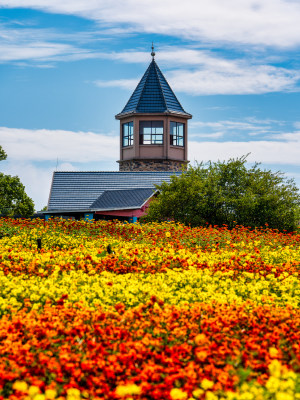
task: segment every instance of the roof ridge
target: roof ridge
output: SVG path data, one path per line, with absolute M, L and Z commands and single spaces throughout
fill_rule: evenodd
M 135 106 L 136 110 L 137 110 L 139 106 L 141 99 L 145 89 L 147 80 L 149 76 L 150 70 L 151 67 L 154 60 L 154 58 L 151 63 L 149 65 L 146 71 L 140 81 L 137 87 L 138 87 L 144 77 L 146 77 L 140 94 L 136 107 Z M 132 95 L 133 95 L 135 91 L 134 91 Z M 147 73 L 147 77 L 146 75 Z
M 159 71 L 160 72 L 161 72 L 156 62 L 155 63 L 154 57 L 152 62 L 153 62 L 155 67 L 155 71 L 157 76 L 160 90 L 164 101 L 166 110 L 169 111 L 167 104 L 166 97 L 165 99 L 164 91 L 163 91 L 160 79 L 158 72 Z M 157 70 L 158 68 L 158 71 Z
M 108 189 L 103 192 L 104 194 L 104 192 L 119 191 L 129 191 L 144 190 L 152 190 L 152 188 L 146 187 L 136 187 L 138 188 L 134 188 L 118 189 Z
M 144 78 L 148 72 L 150 68 L 151 64 L 150 62 L 150 64 L 140 80 L 132 93 L 124 108 L 123 109 L 120 114 L 122 114 L 124 110 L 130 102 L 133 97 L 135 94 L 139 86 L 141 85 L 142 87 L 141 93 L 139 97 L 138 104 L 139 104 L 141 96 L 142 92 L 143 93 L 145 86 L 146 78 L 143 84 L 142 86 L 141 83 Z
M 182 106 L 176 95 L 171 87 L 169 83 L 165 77 L 157 64 L 156 65 L 156 66 L 158 70 L 158 71 L 167 84 L 171 92 L 180 106 L 183 111 L 183 112 L 187 114 L 187 113 Z M 169 112 L 168 106 L 166 101 L 166 107 Z M 159 76 L 159 81 L 161 86 L 160 78 Z

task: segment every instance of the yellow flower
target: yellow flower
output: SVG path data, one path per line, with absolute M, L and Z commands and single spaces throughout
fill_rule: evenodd
M 129 384 L 127 385 L 119 385 L 116 389 L 116 394 L 121 397 L 125 397 L 129 395 L 137 395 L 141 394 L 141 388 L 135 384 Z
M 206 395 L 205 399 L 208 400 L 218 400 L 218 396 L 213 393 L 209 391 L 205 393 L 207 394 Z
M 34 396 L 34 400 L 45 400 L 45 395 L 43 394 L 39 394 L 41 393 L 37 394 Z
M 51 400 L 56 398 L 57 393 L 56 390 L 52 389 L 48 389 L 45 391 L 45 395 L 46 399 L 47 399 Z
M 24 393 L 27 392 L 28 388 L 28 386 L 26 382 L 22 381 L 15 381 L 13 385 L 13 389 L 16 390 L 17 390 Z
M 211 381 L 205 378 L 204 379 L 201 383 L 201 387 L 205 390 L 211 389 L 214 385 L 215 384 Z
M 170 391 L 170 395 L 173 400 L 186 400 L 188 398 L 188 394 L 180 389 L 178 388 L 174 388 Z
M 80 391 L 76 388 L 71 388 L 67 390 L 67 400 L 76 400 L 81 398 L 80 393 Z
M 276 395 L 276 400 L 294 400 L 294 396 L 285 392 L 277 392 Z
M 280 384 L 280 379 L 277 378 L 279 377 L 271 376 L 266 383 L 266 387 L 270 393 L 276 393 L 278 391 Z
M 274 358 L 278 357 L 278 353 L 279 353 L 277 349 L 275 347 L 271 347 L 270 349 L 269 347 L 269 353 L 272 358 Z
M 201 389 L 195 389 L 192 394 L 194 394 L 192 395 L 196 398 L 198 398 L 205 392 Z
M 272 361 L 268 367 L 271 375 L 273 377 L 279 378 L 281 374 L 281 365 L 279 361 L 275 359 L 275 360 Z
M 34 396 L 40 392 L 39 388 L 36 386 L 30 386 L 29 391 L 28 389 L 28 394 L 33 398 Z

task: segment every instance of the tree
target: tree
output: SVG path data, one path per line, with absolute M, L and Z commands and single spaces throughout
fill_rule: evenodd
M 231 159 L 227 162 L 212 162 L 199 164 L 195 167 L 190 167 L 179 176 L 172 175 L 170 183 L 165 182 L 156 186 L 160 193 L 158 197 L 151 202 L 147 214 L 144 218 L 145 221 L 158 221 L 170 219 L 192 226 L 199 226 L 207 224 L 220 226 L 226 224 L 230 229 L 238 224 L 254 228 L 268 224 L 270 228 L 291 231 L 296 230 L 300 219 L 300 199 L 299 190 L 292 179 L 286 179 L 281 172 L 273 172 L 269 170 L 260 170 L 258 162 L 250 169 L 246 168 L 246 156 L 235 159 Z
M 25 191 L 25 187 L 17 176 L 12 177 L 12 176 L 0 173 L 0 214 L 9 216 L 18 215 L 25 217 L 31 216 L 34 212 L 34 204 L 31 198 L 26 195 Z M 0 145 L 0 161 L 4 160 L 8 157 Z
M 5 160 L 7 158 L 7 154 L 6 153 L 0 145 L 0 161 Z

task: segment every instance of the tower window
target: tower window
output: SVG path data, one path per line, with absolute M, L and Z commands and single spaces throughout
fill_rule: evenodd
M 133 144 L 133 122 L 127 122 L 129 123 L 124 123 L 122 126 L 122 145 L 123 147 L 132 146 Z
M 163 121 L 140 121 L 139 127 L 140 131 L 139 130 L 140 136 L 140 144 L 150 144 L 159 145 L 163 144 Z
M 174 122 L 170 122 L 170 144 L 174 146 L 184 146 L 184 137 L 185 125 L 184 123 Z

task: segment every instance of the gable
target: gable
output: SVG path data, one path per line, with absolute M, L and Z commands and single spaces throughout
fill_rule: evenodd
M 154 195 L 155 189 L 153 188 L 139 188 L 135 189 L 115 190 L 110 190 L 106 191 L 101 195 L 95 201 L 90 208 L 93 210 L 109 210 L 130 208 L 131 209 L 137 209 L 142 207 L 146 203 L 148 199 Z

